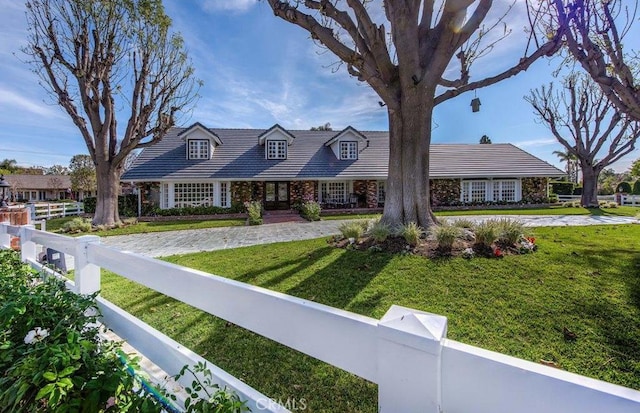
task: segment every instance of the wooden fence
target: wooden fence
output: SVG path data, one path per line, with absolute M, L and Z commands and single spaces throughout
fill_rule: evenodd
M 640 206 L 640 195 L 628 195 L 620 194 L 618 195 L 605 195 L 597 197 L 599 201 L 615 202 L 623 206 Z M 582 196 L 578 195 L 557 195 L 558 202 L 567 202 L 580 201 Z
M 42 268 L 36 261 L 36 245 L 42 245 L 75 256 L 75 283 L 68 283 L 76 292 L 85 294 L 100 290 L 100 269 L 104 268 L 159 292 L 368 380 L 378 384 L 378 410 L 383 413 L 471 413 L 568 413 L 638 413 L 640 409 L 640 392 L 446 339 L 447 321 L 445 317 L 395 305 L 379 320 L 158 260 L 104 247 L 97 236 L 68 237 L 36 230 L 32 227 L 0 224 L 0 245 L 7 246 L 10 236 L 20 237 L 22 259 L 36 268 Z M 202 358 L 108 301 L 98 298 L 104 323 L 169 374 L 175 374 L 183 365 L 193 364 Z M 221 385 L 234 389 L 253 411 L 283 412 L 288 411 L 238 379 L 215 367 L 212 371 Z
M 84 213 L 84 206 L 83 202 L 75 202 L 65 203 L 59 202 L 61 203 L 39 203 L 8 207 L 11 208 L 26 208 L 30 209 L 31 220 L 34 221 L 38 219 L 45 219 L 70 216 L 77 216 Z

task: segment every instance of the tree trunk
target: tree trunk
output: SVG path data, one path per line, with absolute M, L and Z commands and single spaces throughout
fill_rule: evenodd
M 582 182 L 583 190 L 582 188 L 581 205 L 584 207 L 595 208 L 599 207 L 597 196 L 597 182 L 600 171 L 599 169 L 589 165 L 582 165 L 582 172 L 583 178 Z
M 403 91 L 403 96 L 399 110 L 389 110 L 389 161 L 387 189 L 382 221 L 393 227 L 414 222 L 426 229 L 437 222 L 431 210 L 429 184 L 429 155 L 433 106 L 433 100 L 424 97 L 433 95 L 413 86 L 409 91 Z
M 113 226 L 120 221 L 118 206 L 118 198 L 120 191 L 120 184 L 121 168 L 115 168 L 109 164 L 104 165 L 99 165 L 96 167 L 97 189 L 97 200 L 96 209 L 92 223 L 95 225 Z

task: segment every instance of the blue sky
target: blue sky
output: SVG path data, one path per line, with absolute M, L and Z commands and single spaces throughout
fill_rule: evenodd
M 334 56 L 311 43 L 306 32 L 275 17 L 266 3 L 249 0 L 165 0 L 166 11 L 172 17 L 175 29 L 183 34 L 198 77 L 204 81 L 196 108 L 181 119 L 182 126 L 198 121 L 209 127 L 248 128 L 268 128 L 277 123 L 288 129 L 306 129 L 329 122 L 336 131 L 350 125 L 361 130 L 387 130 L 387 112 L 378 105 L 379 98 L 368 86 L 349 76 L 344 68 L 333 71 Z M 67 164 L 73 155 L 87 152 L 84 142 L 72 122 L 44 91 L 19 52 L 20 46 L 25 44 L 27 33 L 23 2 L 19 0 L 0 0 L 0 154 L 0 158 L 16 159 L 21 166 Z M 482 103 L 481 112 L 473 113 L 469 105 L 474 92 L 464 94 L 438 106 L 435 111 L 434 143 L 477 143 L 481 135 L 488 135 L 494 143 L 512 143 L 553 164 L 562 167 L 553 151 L 562 149 L 544 125 L 538 124 L 523 97 L 532 89 L 552 80 L 551 72 L 557 68 L 558 61 L 539 60 L 528 72 L 476 92 Z M 523 54 L 525 15 L 517 8 L 506 18 L 513 30 L 512 35 L 472 68 L 472 80 L 501 71 L 512 65 Z M 624 170 L 640 155 L 636 152 L 613 166 L 618 170 Z

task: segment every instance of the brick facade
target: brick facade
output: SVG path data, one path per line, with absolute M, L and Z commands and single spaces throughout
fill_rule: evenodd
M 549 178 L 543 177 L 535 178 L 522 178 L 522 201 L 535 204 L 540 203 L 544 203 L 548 202 L 547 190 Z
M 459 203 L 461 194 L 461 184 L 459 179 L 435 179 L 430 181 L 430 191 L 431 205 L 435 207 L 440 206 L 446 206 Z

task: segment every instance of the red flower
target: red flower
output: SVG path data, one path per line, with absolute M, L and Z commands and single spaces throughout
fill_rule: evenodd
M 535 243 L 535 238 L 533 237 L 527 237 L 526 239 L 531 243 L 533 243 L 531 244 Z
M 501 257 L 503 256 L 502 251 L 498 248 L 497 247 L 494 251 L 494 255 L 497 257 Z

